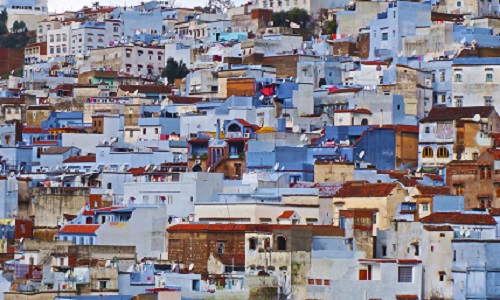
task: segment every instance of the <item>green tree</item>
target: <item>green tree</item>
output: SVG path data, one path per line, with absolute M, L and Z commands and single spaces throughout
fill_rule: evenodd
M 185 78 L 190 72 L 186 65 L 182 60 L 179 62 L 175 61 L 174 57 L 169 57 L 167 60 L 166 67 L 164 68 L 161 76 L 165 78 L 166 77 L 168 81 L 169 84 L 173 84 L 176 78 L 177 79 Z
M 18 31 L 20 27 L 19 28 L 19 23 L 16 19 L 16 21 L 14 21 L 12 30 L 13 32 L 17 32 Z
M 25 31 L 27 30 L 26 23 L 24 21 L 20 21 L 19 24 L 19 29 L 23 30 L 21 31 Z
M 292 22 L 298 24 L 302 28 L 306 28 L 311 18 L 311 17 L 306 10 L 297 8 L 293 9 L 285 12 L 286 11 L 277 12 L 272 14 L 271 18 L 275 27 L 284 26 L 289 27 Z
M 325 25 L 327 34 L 335 34 L 337 30 L 337 25 L 336 20 L 330 20 L 332 21 L 328 21 Z
M 7 22 L 8 18 L 8 14 L 6 9 L 4 9 L 0 14 L 0 23 L 4 23 L 5 24 Z

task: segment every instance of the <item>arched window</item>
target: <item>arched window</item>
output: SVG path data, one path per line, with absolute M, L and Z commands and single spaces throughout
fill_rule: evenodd
M 439 147 L 437 151 L 437 157 L 440 158 L 448 158 L 449 156 L 449 151 L 444 147 Z
M 256 250 L 256 245 L 257 243 L 256 238 L 251 238 L 247 241 L 249 241 L 249 250 Z
M 80 237 L 80 245 L 84 245 L 85 244 L 84 239 L 84 237 Z
M 276 238 L 277 244 L 277 250 L 280 251 L 286 251 L 287 249 L 286 238 L 283 236 L 279 236 Z
M 364 118 L 363 118 L 361 122 L 361 125 L 368 125 L 368 119 Z
M 431 147 L 427 146 L 423 148 L 422 153 L 422 157 L 425 158 L 432 158 L 433 156 L 433 149 Z
M 89 245 L 93 245 L 94 244 L 94 240 L 91 236 L 91 238 L 89 238 Z

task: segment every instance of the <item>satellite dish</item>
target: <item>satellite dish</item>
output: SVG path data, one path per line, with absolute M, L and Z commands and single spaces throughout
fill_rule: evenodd
M 466 43 L 466 37 L 463 37 L 460 42 L 462 45 Z
M 283 171 L 285 168 L 285 166 L 282 166 L 280 170 Z
M 262 94 L 259 98 L 260 101 L 264 100 L 265 96 L 263 95 Z
M 306 134 L 302 134 L 300 138 L 301 141 L 306 141 L 307 137 Z
M 277 171 L 279 167 L 279 162 L 277 162 L 274 167 L 274 170 Z
M 298 133 L 300 131 L 300 127 L 298 125 L 294 125 L 292 129 L 292 130 L 294 133 Z
M 188 268 L 189 271 L 192 271 L 194 267 L 194 263 L 191 263 Z
M 359 158 L 362 159 L 364 157 L 365 153 L 365 152 L 363 149 L 359 154 Z
M 475 114 L 472 120 L 475 122 L 479 122 L 481 120 L 481 116 L 479 114 Z
M 289 80 L 292 81 L 293 79 L 292 75 Z

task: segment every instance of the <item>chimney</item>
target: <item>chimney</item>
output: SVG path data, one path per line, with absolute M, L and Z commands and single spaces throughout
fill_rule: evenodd
M 217 119 L 216 124 L 216 139 L 219 140 L 220 140 L 220 119 Z

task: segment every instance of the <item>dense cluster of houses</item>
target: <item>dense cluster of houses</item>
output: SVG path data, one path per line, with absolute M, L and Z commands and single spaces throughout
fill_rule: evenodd
M 101 7 L 98 3 L 80 10 L 49 14 L 46 0 L 0 0 L 0 7 L 8 12 L 8 26 L 22 20 L 33 35 L 33 41 L 23 49 L 0 49 L 0 107 L 0 299 L 56 300 L 205 299 L 429 299 L 496 299 L 500 297 L 500 118 L 500 29 L 498 1 L 433 1 L 257 0 L 216 11 L 175 6 L 171 1 L 153 1 L 133 6 Z M 290 22 L 284 26 L 275 26 L 276 12 L 303 9 L 311 16 L 309 24 Z M 184 65 L 187 76 L 175 76 Z

